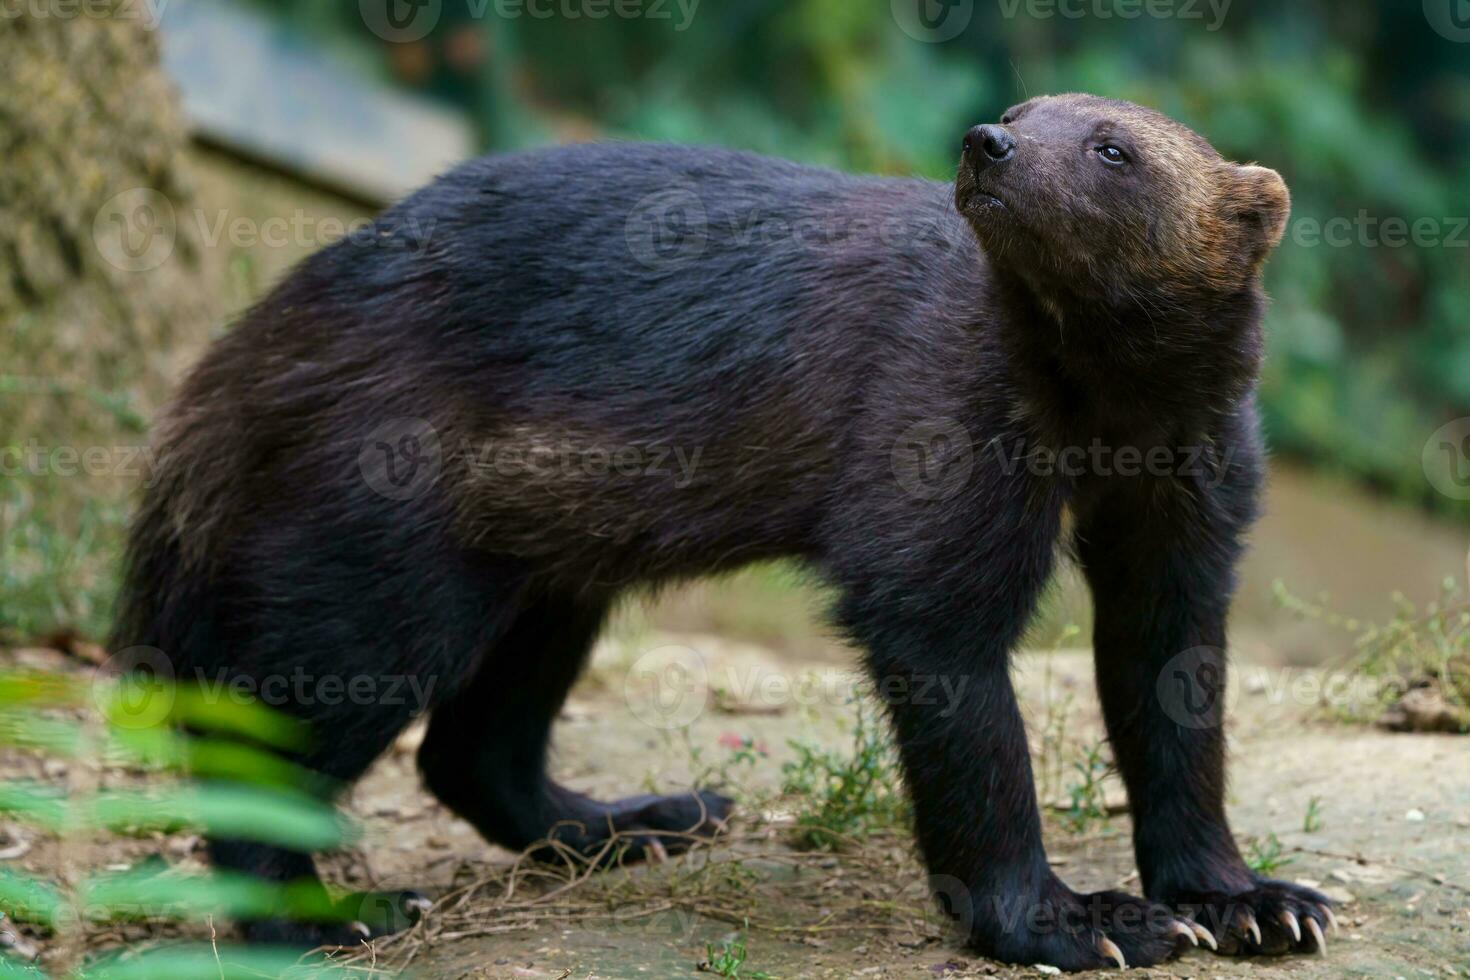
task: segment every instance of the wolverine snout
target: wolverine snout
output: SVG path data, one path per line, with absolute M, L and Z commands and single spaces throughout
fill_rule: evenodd
M 966 134 L 963 140 L 963 157 L 976 176 L 996 165 L 1008 161 L 1015 155 L 1016 142 L 1013 136 L 1001 126 L 992 124 L 974 126 Z

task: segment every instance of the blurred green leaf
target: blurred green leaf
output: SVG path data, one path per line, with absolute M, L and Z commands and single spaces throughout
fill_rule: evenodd
M 210 916 L 226 919 L 276 916 L 306 918 L 318 921 L 345 920 L 345 916 L 320 888 L 295 884 L 274 884 L 249 875 L 215 869 L 206 874 L 185 874 L 153 867 L 140 867 L 121 872 L 108 872 L 87 878 L 75 888 L 75 901 L 87 918 L 98 921 L 156 918 L 201 921 Z
M 55 925 L 66 903 L 60 892 L 53 886 L 34 878 L 0 868 L 0 910 L 16 921 L 32 923 L 50 927 Z
M 137 790 L 105 790 L 91 799 L 74 803 L 80 812 L 79 821 L 85 826 L 111 830 L 156 830 L 172 832 L 188 829 L 222 837 L 291 846 L 301 850 L 319 850 L 342 846 L 353 837 L 349 823 L 331 807 L 304 793 L 285 789 L 268 789 L 221 782 L 207 782 Z
M 93 964 L 75 976 L 77 980 L 259 980 L 264 977 L 285 980 L 342 980 L 348 977 L 363 977 L 363 973 L 323 963 L 303 963 L 300 956 L 289 952 L 247 947 L 225 946 L 218 949 L 199 947 L 157 949 Z

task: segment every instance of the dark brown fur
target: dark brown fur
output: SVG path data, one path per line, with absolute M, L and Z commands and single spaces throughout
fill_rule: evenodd
M 971 140 L 954 185 L 853 177 L 727 151 L 630 145 L 576 147 L 471 161 L 382 215 L 373 238 L 338 243 L 307 260 L 209 352 L 160 426 L 161 470 L 135 524 L 116 644 L 162 648 L 182 675 L 219 668 L 256 678 L 291 669 L 434 680 L 432 704 L 287 704 L 325 735 L 304 761 L 343 782 L 355 779 L 419 708 L 434 712 L 420 760 L 428 787 L 491 840 L 519 849 L 549 834 L 594 852 L 609 832 L 712 831 L 730 803 L 713 793 L 594 802 L 545 776 L 548 730 L 612 602 L 626 590 L 785 555 L 818 569 L 840 594 L 833 618 L 863 650 L 879 689 L 964 691 L 954 705 L 889 699 L 930 879 L 973 947 L 1009 962 L 1104 966 L 1114 949 L 1141 966 L 1177 952 L 1184 911 L 1200 916 L 1231 951 L 1306 949 L 1281 914 L 1325 922 L 1325 898 L 1246 869 L 1225 820 L 1222 706 L 1197 685 L 1224 674 L 1225 621 L 1243 534 L 1255 512 L 1262 458 L 1251 394 L 1261 354 L 1259 269 L 1286 221 L 1287 191 L 1274 172 L 1228 163 L 1188 129 L 1135 105 L 1073 95 L 1027 101 Z M 1095 600 L 1099 693 L 1132 804 L 1144 899 L 1115 893 L 1076 894 L 1052 873 L 1044 852 L 1024 730 L 1006 668 L 1051 570 L 1067 512 Z M 1149 473 L 1038 469 L 1036 458 L 1094 444 L 1159 455 Z M 309 855 L 220 840 L 219 863 L 277 880 L 315 875 Z M 313 943 L 337 936 L 320 924 L 253 924 L 254 939 Z M 646 242 L 640 229 L 673 202 L 694 218 Z M 1007 153 L 980 156 L 987 136 Z

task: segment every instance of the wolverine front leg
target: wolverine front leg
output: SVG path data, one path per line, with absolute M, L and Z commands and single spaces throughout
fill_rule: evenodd
M 1259 464 L 1254 454 L 1241 453 L 1210 475 L 1116 477 L 1080 497 L 1076 547 L 1094 598 L 1094 648 L 1097 683 L 1110 742 L 1129 793 L 1137 863 L 1146 896 L 1190 913 L 1214 935 L 1222 952 L 1259 953 L 1325 951 L 1324 927 L 1334 921 L 1329 900 L 1314 890 L 1258 876 L 1245 865 L 1225 814 L 1225 722 L 1226 619 L 1243 532 L 1254 514 Z
M 898 514 L 867 524 L 862 548 L 843 551 L 847 560 L 833 572 L 843 589 L 840 618 L 848 631 L 867 651 L 876 691 L 889 709 L 914 813 L 916 835 L 930 874 L 929 884 L 970 945 L 985 954 L 1010 963 L 1052 965 L 1069 970 L 1152 965 L 1172 956 L 1195 935 L 1177 914 L 1163 905 L 1118 892 L 1075 893 L 1053 873 L 1043 847 L 1041 825 L 1023 721 L 1008 672 L 1009 655 L 1050 572 L 1059 509 L 1044 501 L 1029 507 L 1015 484 L 991 479 L 986 511 L 969 510 L 960 499 L 923 506 L 919 516 Z M 917 526 L 930 531 L 921 542 L 910 532 Z

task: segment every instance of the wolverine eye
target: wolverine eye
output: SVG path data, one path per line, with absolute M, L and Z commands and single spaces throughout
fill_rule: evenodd
M 1123 164 L 1127 158 L 1121 149 L 1114 145 L 1110 144 L 1104 144 L 1094 148 L 1106 163 L 1115 166 L 1119 166 Z

